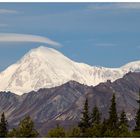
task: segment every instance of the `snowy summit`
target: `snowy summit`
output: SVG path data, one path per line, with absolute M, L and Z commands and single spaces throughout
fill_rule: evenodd
M 125 74 L 130 71 L 136 72 L 140 71 L 140 61 L 132 62 L 126 65 L 119 68 L 112 68 L 96 67 L 87 65 L 87 64 L 75 62 L 68 58 L 58 51 L 54 49 L 42 46 L 35 49 L 33 49 L 23 56 L 23 58 L 16 63 L 8 67 L 7 69 L 0 73 L 0 81 L 2 81 L 0 84 L 0 91 L 10 91 L 15 93 L 19 95 L 21 95 L 24 93 L 29 92 L 33 90 L 37 90 L 41 88 L 48 88 L 58 86 L 63 84 L 71 80 L 73 80 L 83 84 L 95 86 L 101 82 L 104 82 L 108 80 L 114 81 L 115 80 L 122 77 Z

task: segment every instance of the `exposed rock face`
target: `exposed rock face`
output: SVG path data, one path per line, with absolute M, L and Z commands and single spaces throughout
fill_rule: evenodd
M 101 83 L 95 87 L 89 86 L 84 85 L 74 81 L 70 81 L 60 86 L 54 88 L 42 89 L 24 94 L 20 96 L 12 93 L 0 92 L 0 112 L 5 112 L 10 125 L 16 125 L 21 119 L 27 115 L 30 115 L 35 122 L 37 127 L 42 134 L 45 134 L 48 128 L 52 127 L 58 122 L 59 122 L 66 126 L 72 125 L 72 124 L 77 122 L 80 118 L 82 108 L 86 97 L 88 96 L 90 109 L 96 104 L 99 108 L 102 113 L 103 118 L 108 116 L 108 109 L 110 105 L 110 101 L 113 93 L 116 95 L 117 107 L 118 112 L 124 109 L 126 111 L 128 119 L 131 120 L 134 118 L 136 110 L 138 106 L 136 99 L 138 99 L 138 92 L 140 85 L 140 73 L 132 73 L 130 72 L 124 76 L 124 77 L 113 82 L 108 81 L 104 83 Z

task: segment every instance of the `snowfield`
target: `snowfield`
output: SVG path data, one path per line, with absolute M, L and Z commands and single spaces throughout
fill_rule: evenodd
M 10 91 L 15 93 L 19 95 L 21 95 L 24 93 L 29 92 L 33 90 L 37 90 L 41 88 L 48 88 L 58 86 L 63 84 L 71 80 L 73 80 L 86 85 L 90 86 L 94 86 L 100 83 L 101 82 L 105 82 L 109 80 L 113 81 L 121 77 L 130 71 L 135 72 L 140 72 L 140 61 L 137 61 L 129 63 L 119 68 L 110 68 L 91 66 L 88 65 L 83 63 L 78 63 L 71 60 L 58 51 L 54 49 L 42 46 L 31 50 L 26 54 L 16 63 L 8 67 L 7 69 L 0 73 L 0 91 Z

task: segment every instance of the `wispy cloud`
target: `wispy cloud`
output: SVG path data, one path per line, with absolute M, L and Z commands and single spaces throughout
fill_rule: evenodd
M 9 9 L 0 9 L 0 14 L 14 14 L 18 13 L 18 11 Z
M 61 44 L 46 37 L 34 35 L 27 34 L 23 34 L 9 33 L 0 33 L 0 42 L 30 42 L 43 43 L 55 46 L 61 46 Z
M 86 8 L 89 10 L 112 10 L 115 9 L 113 10 L 118 9 L 138 9 L 136 10 L 140 9 L 140 3 L 97 3 L 90 5 Z

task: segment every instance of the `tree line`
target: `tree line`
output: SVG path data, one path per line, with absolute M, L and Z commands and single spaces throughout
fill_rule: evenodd
M 139 107 L 138 109 L 134 121 L 135 119 L 135 125 L 134 129 L 132 129 L 130 128 L 128 120 L 126 114 L 124 110 L 118 115 L 116 105 L 116 100 L 115 95 L 114 93 L 111 100 L 111 104 L 108 112 L 109 116 L 107 119 L 105 117 L 103 120 L 100 112 L 97 106 L 94 106 L 91 112 L 89 111 L 88 98 L 86 98 L 83 109 L 82 114 L 82 116 L 77 126 L 76 126 L 70 130 L 66 131 L 63 127 L 58 126 L 55 128 L 49 131 L 47 136 L 50 137 L 92 137 L 140 137 L 140 89 L 139 91 L 139 100 L 137 100 Z
M 88 98 L 86 98 L 83 109 L 81 113 L 81 118 L 77 125 L 72 127 L 67 130 L 63 127 L 58 124 L 57 124 L 55 128 L 49 130 L 45 137 L 57 137 L 55 138 L 64 137 L 114 137 L 140 137 L 140 90 L 139 93 L 139 100 L 137 100 L 139 107 L 136 114 L 135 119 L 135 127 L 134 129 L 130 129 L 129 123 L 124 110 L 118 115 L 116 105 L 116 100 L 115 95 L 114 93 L 111 100 L 111 104 L 108 112 L 109 116 L 106 120 L 106 118 L 103 119 L 101 114 L 97 106 L 94 106 L 91 112 L 89 111 L 89 107 Z M 22 120 L 21 120 L 17 127 L 10 130 L 8 128 L 8 123 L 5 117 L 4 113 L 2 113 L 0 123 L 0 137 L 21 137 L 26 138 L 41 137 L 39 133 L 35 128 L 34 123 L 30 117 L 31 116 L 27 116 Z
M 20 137 L 23 138 L 29 138 L 38 137 L 39 135 L 39 133 L 37 131 L 34 127 L 34 123 L 30 117 L 28 116 L 27 116 L 22 120 L 20 122 L 18 126 L 17 127 L 10 130 L 8 130 L 8 123 L 6 119 L 5 120 L 5 116 L 3 112 L 1 116 L 0 127 L 0 137 L 3 138 L 9 137 L 20 138 Z

